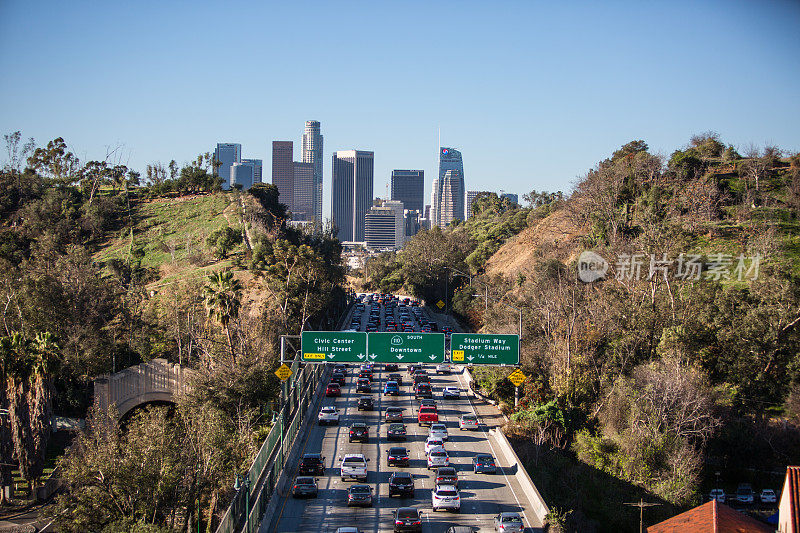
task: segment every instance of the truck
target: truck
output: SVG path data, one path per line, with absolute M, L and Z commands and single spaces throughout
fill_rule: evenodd
M 418 412 L 418 425 L 427 425 L 439 422 L 439 417 L 436 408 L 431 407 L 421 406 Z
M 367 480 L 367 460 L 363 454 L 348 454 L 345 455 L 341 465 L 340 474 L 341 480 L 344 481 L 349 478 L 354 478 L 362 482 Z

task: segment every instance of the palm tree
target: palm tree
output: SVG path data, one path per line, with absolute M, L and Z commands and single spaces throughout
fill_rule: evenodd
M 219 271 L 208 276 L 206 285 L 203 290 L 203 297 L 208 317 L 218 321 L 225 331 L 231 356 L 235 357 L 229 323 L 238 317 L 241 301 L 242 286 L 240 282 L 235 279 L 231 271 L 223 272 Z

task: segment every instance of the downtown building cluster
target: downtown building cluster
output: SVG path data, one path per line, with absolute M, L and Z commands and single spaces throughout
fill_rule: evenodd
M 425 205 L 424 170 L 397 169 L 392 171 L 388 199 L 374 198 L 374 151 L 344 150 L 333 152 L 331 171 L 331 222 L 338 231 L 338 239 L 350 247 L 360 246 L 373 251 L 398 250 L 420 230 L 446 226 L 456 220 L 464 220 L 470 216 L 472 202 L 483 191 L 466 191 L 462 153 L 450 147 L 440 147 L 438 176 L 434 177 L 430 205 Z M 319 121 L 306 121 L 302 141 L 302 161 L 294 161 L 294 142 L 277 140 L 272 142 L 272 184 L 277 187 L 280 201 L 286 205 L 295 224 L 322 222 L 323 170 L 323 139 Z M 241 143 L 218 143 L 215 152 L 215 171 L 222 180 L 224 189 L 237 188 L 245 190 L 262 181 L 262 159 L 242 159 Z

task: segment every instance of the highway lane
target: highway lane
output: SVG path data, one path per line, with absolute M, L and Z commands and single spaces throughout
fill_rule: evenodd
M 325 398 L 324 405 L 335 405 L 341 412 L 340 426 L 321 427 L 315 424 L 306 436 L 304 453 L 321 453 L 325 456 L 326 472 L 319 479 L 319 494 L 317 499 L 297 500 L 288 497 L 279 503 L 275 521 L 268 531 L 291 532 L 334 532 L 338 527 L 355 526 L 366 532 L 392 531 L 392 510 L 409 504 L 425 511 L 423 531 L 442 532 L 452 525 L 468 525 L 484 530 L 492 530 L 494 516 L 501 511 L 517 511 L 523 513 L 528 527 L 531 514 L 526 512 L 523 494 L 512 474 L 517 466 L 504 464 L 502 456 L 487 432 L 490 427 L 502 423 L 494 407 L 471 399 L 464 393 L 459 400 L 443 400 L 440 392 L 444 386 L 456 386 L 467 392 L 466 381 L 461 373 L 445 376 L 430 376 L 442 421 L 449 427 L 450 439 L 445 446 L 460 476 L 461 513 L 432 513 L 430 498 L 435 472 L 426 470 L 424 447 L 429 428 L 418 426 L 415 418 L 418 402 L 414 400 L 410 377 L 401 365 L 405 383 L 399 397 L 383 397 L 380 391 L 388 373 L 382 370 L 376 372 L 372 396 L 375 400 L 375 410 L 358 412 L 355 404 L 359 394 L 355 393 L 356 366 L 348 369 L 347 383 L 340 398 Z M 355 482 L 339 480 L 340 458 L 346 453 L 363 453 L 368 459 L 369 483 L 373 488 L 374 504 L 372 508 L 347 508 L 347 488 Z M 388 443 L 385 436 L 388 424 L 380 422 L 385 408 L 391 405 L 403 406 L 408 437 L 407 443 Z M 416 490 L 414 498 L 388 498 L 388 479 L 393 470 L 411 471 L 415 479 Z M 471 458 L 478 453 L 491 453 L 502 468 L 497 474 L 472 474 Z M 412 461 L 409 468 L 389 468 L 385 462 L 388 447 L 405 445 Z M 370 427 L 370 442 L 364 443 L 348 443 L 348 427 L 354 421 L 365 421 Z M 461 433 L 458 429 L 458 419 L 461 414 L 476 412 L 486 424 L 482 424 L 480 431 Z M 361 325 L 364 330 L 369 311 L 368 307 Z M 296 473 L 297 464 L 290 467 Z M 385 308 L 380 315 L 383 321 Z M 349 316 L 345 326 L 349 327 Z

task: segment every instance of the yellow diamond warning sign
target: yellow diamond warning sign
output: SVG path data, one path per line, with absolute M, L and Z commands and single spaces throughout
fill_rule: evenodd
M 436 306 L 440 309 L 441 309 L 447 304 L 441 300 L 439 300 L 436 304 Z
M 517 369 L 507 377 L 516 387 L 519 387 L 528 377 L 521 371 Z
M 286 364 L 282 364 L 275 372 L 275 374 L 281 381 L 285 381 L 292 375 L 292 371 Z

